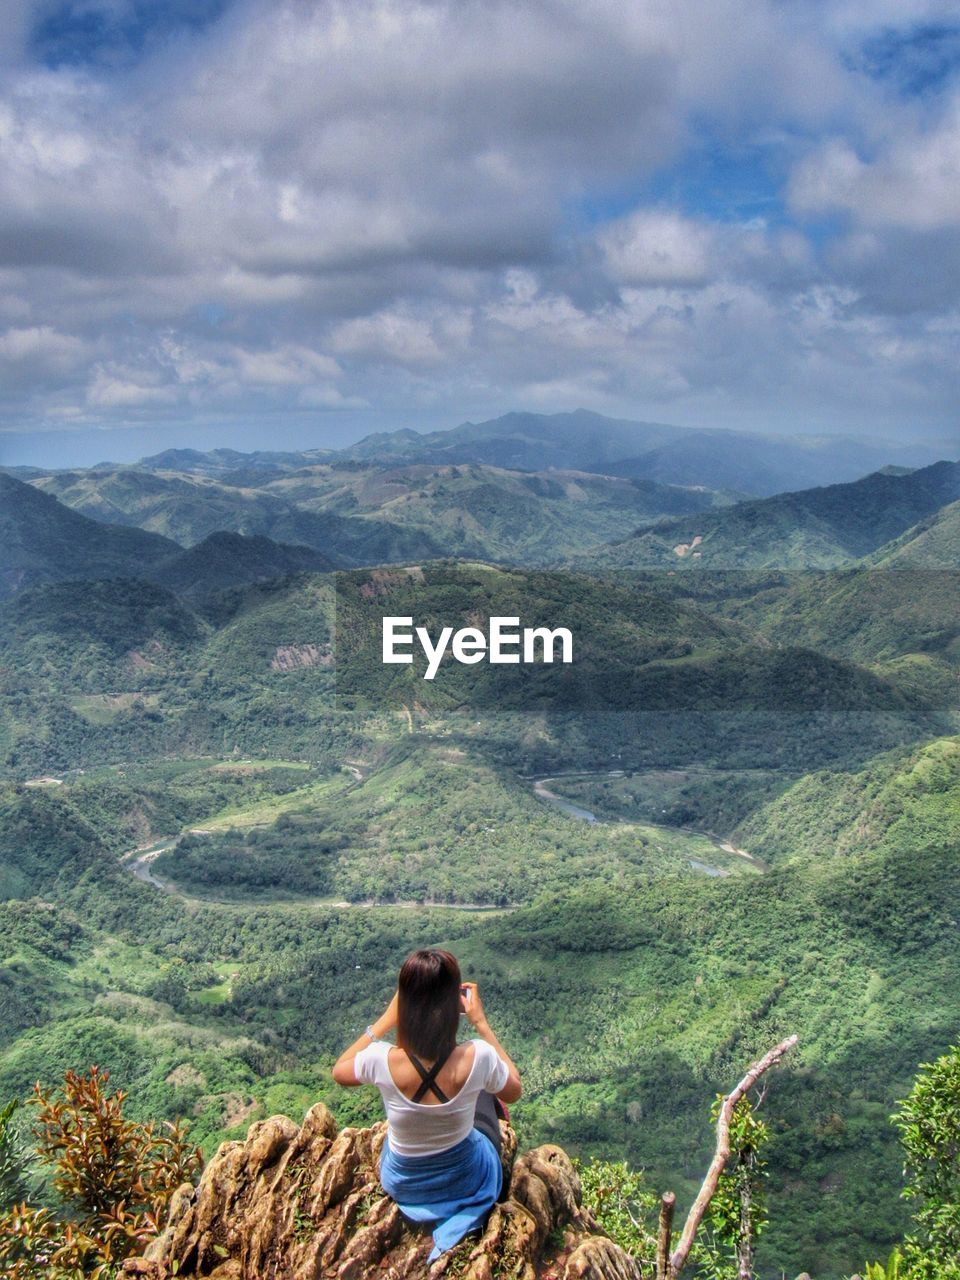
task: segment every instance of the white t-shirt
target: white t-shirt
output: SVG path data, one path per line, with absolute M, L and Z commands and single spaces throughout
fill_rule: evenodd
M 426 1156 L 449 1149 L 465 1139 L 473 1126 L 476 1101 L 480 1091 L 498 1093 L 507 1083 L 510 1069 L 489 1044 L 479 1039 L 472 1039 L 474 1058 L 468 1077 L 460 1091 L 446 1103 L 414 1103 L 398 1089 L 390 1072 L 388 1058 L 391 1045 L 380 1040 L 357 1053 L 353 1062 L 357 1081 L 378 1086 L 384 1103 L 388 1123 L 390 1148 L 400 1156 Z

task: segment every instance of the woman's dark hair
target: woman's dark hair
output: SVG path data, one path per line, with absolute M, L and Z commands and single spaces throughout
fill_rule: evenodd
M 401 967 L 398 983 L 398 1017 L 397 1042 L 399 1046 L 430 1061 L 445 1057 L 455 1046 L 461 1008 L 461 973 L 457 959 L 445 950 L 426 949 L 413 952 Z

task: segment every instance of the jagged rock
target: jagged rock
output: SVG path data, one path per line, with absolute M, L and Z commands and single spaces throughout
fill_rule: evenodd
M 598 1224 L 582 1206 L 580 1182 L 568 1156 L 557 1146 L 542 1146 L 516 1159 L 516 1138 L 510 1126 L 502 1125 L 504 1171 L 509 1174 L 509 1194 L 492 1212 L 481 1238 L 471 1237 L 428 1268 L 427 1259 L 432 1243 L 428 1230 L 406 1222 L 395 1203 L 382 1193 L 377 1171 L 386 1125 L 338 1130 L 327 1107 L 317 1103 L 307 1114 L 301 1127 L 281 1115 L 251 1125 L 245 1142 L 225 1142 L 208 1165 L 197 1187 L 184 1185 L 173 1196 L 165 1228 L 142 1257 L 126 1261 L 123 1274 L 149 1280 L 209 1277 L 213 1280 L 360 1280 L 375 1275 L 385 1280 L 437 1280 L 447 1274 L 461 1280 L 491 1280 L 506 1273 L 517 1280 L 536 1280 L 544 1268 L 544 1253 L 563 1235 L 561 1257 L 548 1260 L 550 1273 L 566 1280 L 642 1280 L 638 1263 L 599 1231 Z
M 641 1270 L 636 1261 L 605 1236 L 591 1236 L 580 1243 L 568 1257 L 563 1280 L 641 1280 Z

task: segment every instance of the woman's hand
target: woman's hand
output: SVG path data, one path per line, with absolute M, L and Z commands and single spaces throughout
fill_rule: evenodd
M 489 1024 L 479 994 L 477 984 L 473 982 L 463 982 L 462 986 L 464 990 L 461 996 L 461 1006 L 481 1039 L 487 1042 L 508 1067 L 508 1080 L 497 1096 L 507 1103 L 517 1102 L 523 1092 L 519 1072 L 509 1056 L 503 1048 Z
M 486 1016 L 479 993 L 478 986 L 475 982 L 462 982 L 461 1007 L 476 1030 L 486 1023 Z

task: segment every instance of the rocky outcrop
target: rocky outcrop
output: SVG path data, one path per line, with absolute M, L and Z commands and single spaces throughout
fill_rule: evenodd
M 494 1208 L 482 1237 L 468 1239 L 428 1269 L 429 1232 L 408 1222 L 380 1187 L 377 1170 L 386 1125 L 339 1131 L 328 1108 L 317 1103 L 307 1114 L 301 1127 L 281 1115 L 251 1125 L 245 1142 L 225 1142 L 206 1168 L 198 1186 L 184 1185 L 174 1196 L 164 1231 L 150 1245 L 144 1257 L 127 1260 L 123 1274 L 154 1280 L 203 1276 L 218 1280 L 363 1280 L 374 1275 L 385 1280 L 436 1280 L 443 1275 L 463 1280 L 642 1280 L 639 1266 L 627 1253 L 603 1235 L 581 1201 L 580 1182 L 568 1156 L 557 1146 L 541 1146 L 515 1159 L 516 1140 L 512 1130 L 503 1124 L 505 1169 L 510 1173 L 508 1196 Z

